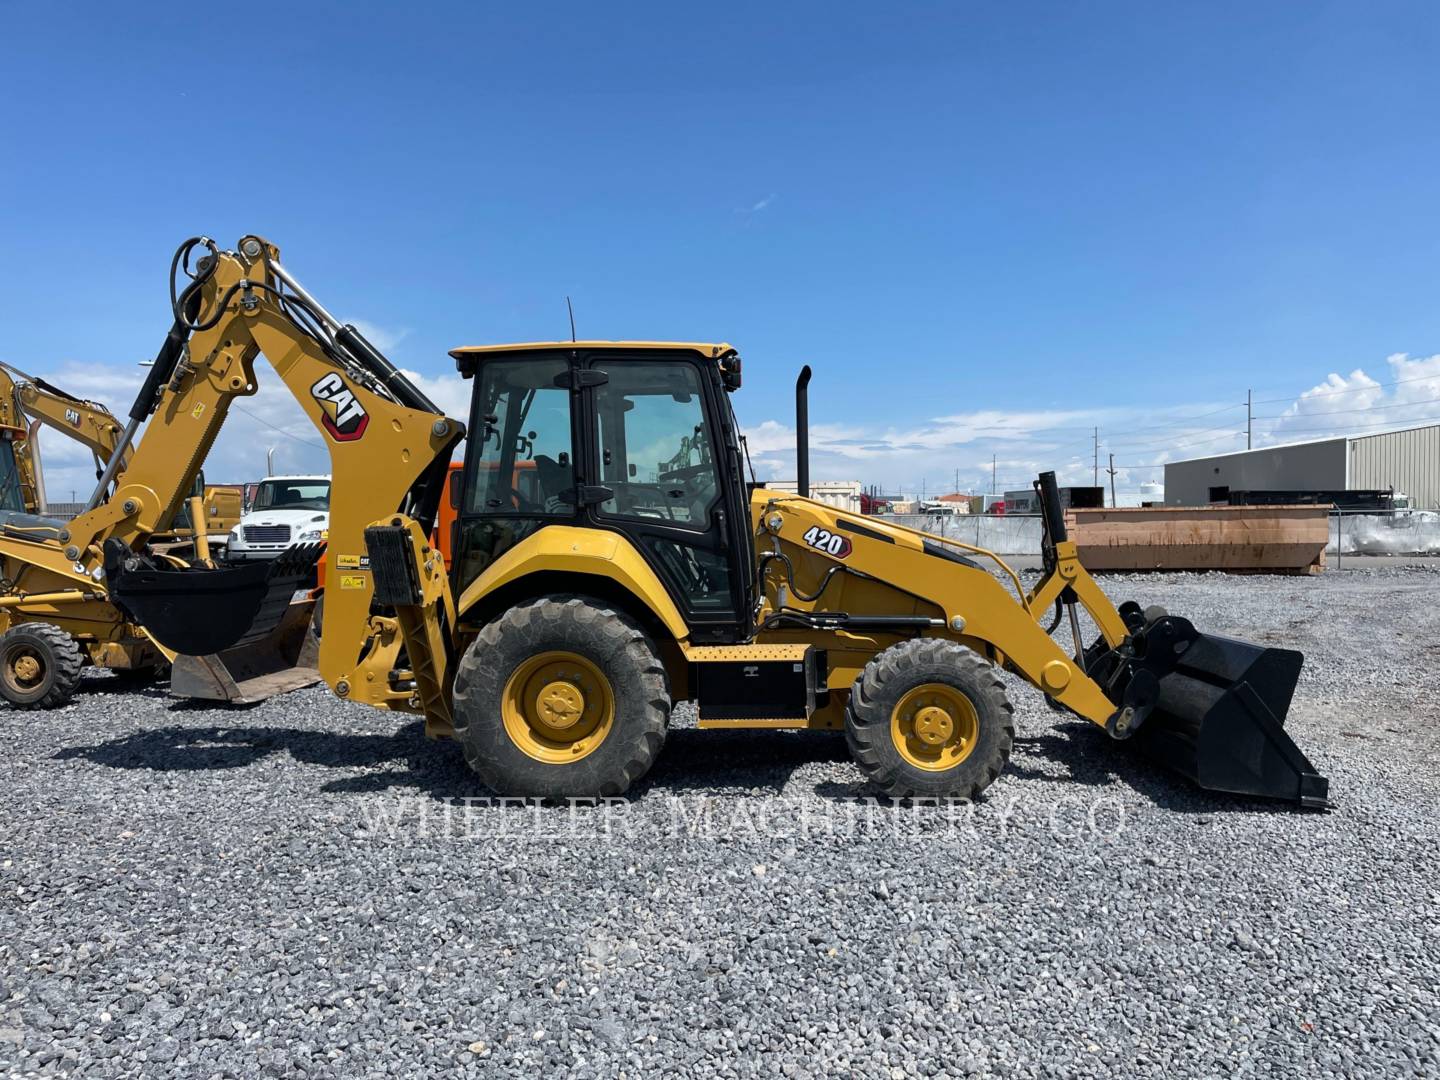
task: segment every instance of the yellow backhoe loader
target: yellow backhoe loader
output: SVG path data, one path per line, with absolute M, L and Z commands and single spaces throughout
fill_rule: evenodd
M 1039 479 L 1047 533 L 1044 577 L 1031 589 L 992 554 L 809 500 L 804 373 L 797 389 L 799 495 L 746 486 L 742 440 L 728 398 L 741 384 L 741 359 L 729 344 L 577 341 L 460 348 L 451 353 L 474 388 L 451 570 L 429 540 L 452 448 L 464 433 L 352 327 L 338 322 L 282 267 L 275 246 L 249 235 L 231 252 L 202 237 L 186 242 L 174 260 L 192 279 L 172 300 L 176 321 L 132 413 L 151 422 L 113 499 L 72 524 L 65 553 L 80 578 L 103 570 L 113 598 L 171 650 L 210 653 L 245 635 L 250 614 L 266 623 L 287 584 L 243 570 L 177 566 L 145 555 L 143 533 L 194 476 L 233 399 L 256 392 L 255 358 L 266 356 L 329 446 L 333 477 L 321 674 L 341 698 L 423 716 L 430 735 L 457 738 L 471 767 L 498 793 L 552 797 L 620 794 L 649 769 L 663 742 L 672 701 L 697 700 L 701 728 L 825 728 L 845 731 L 855 762 L 880 791 L 896 796 L 974 797 L 998 776 L 1010 755 L 1014 729 L 1001 671 L 1037 687 L 1057 709 L 1089 720 L 1116 739 L 1133 739 L 1207 788 L 1325 806 L 1328 786 L 1282 729 L 1302 656 L 1199 633 L 1186 619 L 1107 600 L 1068 542 L 1052 473 Z M 1050 636 L 1067 615 L 1073 649 Z M 1080 608 L 1097 629 L 1088 645 L 1081 638 Z

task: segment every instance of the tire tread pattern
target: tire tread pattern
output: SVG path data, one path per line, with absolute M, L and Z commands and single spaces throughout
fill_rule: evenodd
M 972 650 L 942 638 L 918 638 L 896 644 L 874 656 L 854 682 L 846 712 L 845 735 L 853 759 L 872 784 L 890 797 L 936 796 L 973 799 L 999 776 L 1008 762 L 1014 738 L 1013 708 L 994 666 Z M 999 738 L 988 738 L 982 729 L 977 753 L 989 753 L 982 762 L 971 758 L 951 772 L 929 774 L 906 763 L 893 746 L 890 731 L 891 708 L 912 685 L 924 681 L 942 681 L 965 690 L 975 702 L 983 728 L 987 712 L 999 719 Z
M 19 623 L 0 636 L 0 648 L 11 636 L 30 636 L 40 639 L 50 656 L 50 667 L 53 673 L 51 685 L 43 695 L 29 702 L 14 701 L 5 695 L 12 708 L 24 710 L 43 710 L 57 708 L 66 704 L 71 700 L 79 683 L 85 659 L 79 645 L 71 635 L 54 624 L 38 622 Z
M 648 771 L 663 746 L 672 704 L 667 675 L 658 652 L 641 627 L 625 613 L 600 600 L 581 596 L 553 596 L 533 599 L 511 608 L 484 626 L 458 663 L 454 687 L 454 725 L 468 765 L 488 787 L 500 794 L 551 797 L 619 796 Z M 614 725 L 605 743 L 615 743 L 615 751 L 604 745 L 575 765 L 549 765 L 524 756 L 510 741 L 497 707 L 505 682 L 516 665 L 534 653 L 564 646 L 588 656 L 610 675 L 616 710 Z M 629 694 L 616 685 L 615 673 L 632 688 Z

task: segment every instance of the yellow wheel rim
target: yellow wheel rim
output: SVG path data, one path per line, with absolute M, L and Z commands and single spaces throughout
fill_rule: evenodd
M 951 769 L 965 761 L 975 749 L 979 730 L 978 714 L 971 699 L 957 688 L 945 684 L 933 683 L 915 687 L 902 697 L 892 712 L 891 733 L 893 743 L 906 762 L 922 770 L 940 772 Z
M 3 672 L 5 680 L 13 690 L 23 693 L 33 689 L 44 679 L 44 664 L 35 652 L 27 646 L 21 646 L 12 650 L 6 658 Z
M 614 726 L 615 704 L 609 681 L 595 664 L 580 655 L 564 651 L 551 651 L 531 657 L 513 671 L 502 693 L 502 715 L 505 729 L 512 742 L 527 756 L 548 764 L 565 764 L 580 760 L 597 750 Z

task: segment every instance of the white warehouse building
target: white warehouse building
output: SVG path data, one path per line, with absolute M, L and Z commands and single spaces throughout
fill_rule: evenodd
M 1192 506 L 1225 501 L 1231 491 L 1284 490 L 1289 491 L 1388 490 L 1407 495 L 1413 508 L 1440 509 L 1440 424 L 1372 435 L 1339 437 L 1261 448 L 1165 464 L 1165 505 Z

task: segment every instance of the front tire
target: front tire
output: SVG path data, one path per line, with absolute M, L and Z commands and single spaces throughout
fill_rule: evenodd
M 58 627 L 47 623 L 25 623 L 13 627 L 0 636 L 0 695 L 14 707 L 21 709 L 48 709 L 69 703 L 79 682 L 84 659 L 78 643 L 67 633 Z
M 484 627 L 459 662 L 453 693 L 455 725 L 468 765 L 498 794 L 552 798 L 620 795 L 649 770 L 664 741 L 671 701 L 665 670 L 652 641 L 629 616 L 597 600 L 577 596 L 535 599 L 510 609 Z
M 846 715 L 846 733 L 852 757 L 874 786 L 890 797 L 974 798 L 994 780 L 1007 764 L 1014 738 L 1013 710 L 992 665 L 968 648 L 941 638 L 906 640 L 881 652 L 868 663 L 853 686 Z

